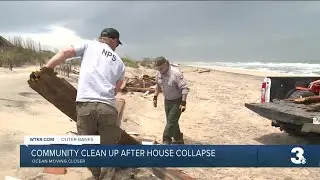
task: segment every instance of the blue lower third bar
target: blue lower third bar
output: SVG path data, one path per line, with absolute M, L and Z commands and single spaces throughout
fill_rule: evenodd
M 291 145 L 112 145 L 108 146 L 102 145 L 84 145 L 80 146 L 74 145 L 20 145 L 20 166 L 23 167 L 319 167 L 320 156 L 318 154 L 320 151 L 320 146 L 310 145 L 303 146 Z

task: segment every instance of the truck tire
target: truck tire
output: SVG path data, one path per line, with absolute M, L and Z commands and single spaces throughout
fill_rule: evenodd
M 288 93 L 289 97 L 289 98 L 293 98 L 306 97 L 314 96 L 316 95 L 312 92 L 305 90 L 297 90 L 291 93 L 293 94 L 289 95 Z
M 306 133 L 302 133 L 301 130 L 301 126 L 290 124 L 283 124 L 280 126 L 280 130 L 285 132 L 286 133 L 290 136 L 298 137 L 302 137 L 306 136 Z

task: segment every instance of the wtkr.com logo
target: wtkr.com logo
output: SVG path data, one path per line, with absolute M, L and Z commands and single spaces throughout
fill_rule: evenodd
M 292 163 L 295 164 L 299 165 L 300 164 L 306 164 L 307 161 L 305 157 L 304 156 L 304 150 L 300 147 L 294 147 L 291 151 L 292 154 L 295 154 L 295 157 L 292 157 L 291 160 Z

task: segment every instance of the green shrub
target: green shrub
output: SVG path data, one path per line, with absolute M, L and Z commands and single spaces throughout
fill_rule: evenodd
M 154 66 L 154 60 L 150 58 L 143 58 L 142 61 L 137 62 L 142 66 L 148 68 L 153 68 Z
M 135 68 L 139 68 L 139 66 L 137 62 L 137 61 L 134 60 L 129 57 L 123 57 L 121 58 L 125 65 L 125 66 Z
M 0 67 L 16 67 L 29 64 L 27 65 L 43 64 L 52 57 L 56 53 L 42 49 L 41 43 L 37 43 L 32 40 L 28 39 L 23 39 L 23 38 L 19 36 L 14 36 L 16 37 L 10 38 L 9 42 L 13 45 L 9 46 L 8 47 L 8 43 L 5 43 L 1 44 L 0 42 Z M 7 40 L 0 36 L 2 42 L 8 42 Z

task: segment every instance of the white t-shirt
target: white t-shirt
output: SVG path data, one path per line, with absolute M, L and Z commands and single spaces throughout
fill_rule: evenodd
M 83 43 L 73 46 L 76 52 L 76 56 L 82 58 L 78 83 L 78 88 L 77 93 L 76 102 L 100 102 L 108 104 L 115 107 L 116 98 L 115 97 L 115 91 L 116 81 L 124 79 L 125 70 L 125 66 L 121 58 L 106 44 L 95 40 L 93 41 L 87 41 Z

